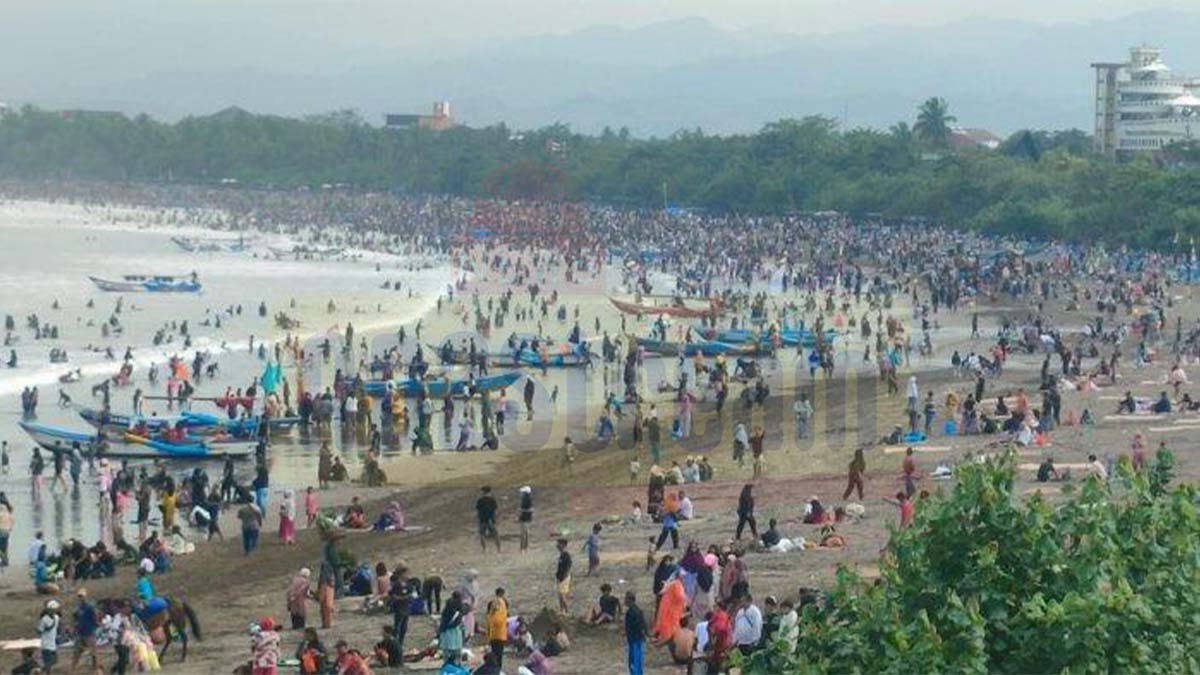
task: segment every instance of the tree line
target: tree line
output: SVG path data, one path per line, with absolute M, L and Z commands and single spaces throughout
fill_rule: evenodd
M 0 178 L 200 183 L 237 181 L 240 185 L 281 189 L 328 184 L 413 194 L 451 194 L 472 197 L 589 200 L 636 208 L 684 207 L 726 212 L 763 213 L 832 210 L 889 217 L 922 216 L 952 226 L 1028 236 L 1168 247 L 1200 233 L 1200 169 L 1164 167 L 1146 159 L 1119 164 L 1090 154 L 1090 139 L 1081 131 L 1020 131 L 995 150 L 976 148 L 950 150 L 949 107 L 942 99 L 929 99 L 917 112 L 912 125 L 902 121 L 889 129 L 841 129 L 836 121 L 819 116 L 774 121 L 753 134 L 717 135 L 686 129 L 666 138 L 638 139 L 623 129 L 585 136 L 560 124 L 520 133 L 502 124 L 479 128 L 458 127 L 445 131 L 385 129 L 368 124 L 351 110 L 296 119 L 234 110 L 168 123 L 141 116 L 86 111 L 58 112 L 27 107 L 0 114 Z

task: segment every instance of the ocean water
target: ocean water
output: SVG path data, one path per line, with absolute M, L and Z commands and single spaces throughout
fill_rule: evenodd
M 248 350 L 249 338 L 283 338 L 272 317 L 280 310 L 303 322 L 295 334 L 320 337 L 353 322 L 357 332 L 392 333 L 398 325 L 415 322 L 433 309 L 437 297 L 456 276 L 447 265 L 414 270 L 412 259 L 366 252 L 357 260 L 315 261 L 276 260 L 268 256 L 266 245 L 288 248 L 294 243 L 280 237 L 259 237 L 252 251 L 243 253 L 187 253 L 169 240 L 177 231 L 133 223 L 114 226 L 96 212 L 71 205 L 0 203 L 0 314 L 13 316 L 15 344 L 3 350 L 3 362 L 15 349 L 19 367 L 0 369 L 0 439 L 9 442 L 10 472 L 0 476 L 0 488 L 13 504 L 17 523 L 10 549 L 14 564 L 24 565 L 24 548 L 34 530 L 44 529 L 51 547 L 72 536 L 90 544 L 98 537 L 97 494 L 87 471 L 77 494 L 44 492 L 40 502 L 32 499 L 28 465 L 33 443 L 15 423 L 21 418 L 20 393 L 25 387 L 39 387 L 38 422 L 89 431 L 74 409 L 56 405 L 60 388 L 78 405 L 100 405 L 90 393 L 91 384 L 115 373 L 127 348 L 132 350 L 136 382 L 149 394 L 161 394 L 167 377 L 161 367 L 172 354 L 189 357 L 197 349 L 210 351 L 220 362 L 221 375 L 198 386 L 200 395 L 218 395 L 228 386 L 245 387 L 263 366 Z M 114 294 L 98 290 L 87 277 L 118 278 L 126 274 L 186 275 L 196 271 L 204 289 L 198 294 Z M 278 485 L 315 476 L 315 445 L 294 440 L 282 443 L 272 454 L 272 480 Z M 36 339 L 25 318 L 31 315 L 60 329 L 58 340 Z M 100 326 L 114 313 L 119 296 L 123 297 L 122 334 L 103 338 Z M 123 413 L 131 408 L 132 386 L 112 391 L 112 408 Z M 192 341 L 190 350 L 168 324 L 187 320 Z M 50 364 L 48 354 L 53 347 L 67 349 L 69 364 Z M 78 367 L 85 380 L 60 386 L 59 376 Z M 151 363 L 160 365 L 160 381 L 152 391 L 145 378 Z M 152 344 L 155 333 L 165 326 L 173 341 L 159 346 Z M 314 388 L 329 376 L 315 371 L 309 380 Z M 401 292 L 381 289 L 383 282 L 401 282 Z M 222 327 L 201 325 L 220 315 Z M 260 301 L 267 305 L 266 319 L 257 314 Z M 219 463 L 208 466 L 210 477 L 220 473 Z M 338 305 L 335 314 L 325 310 L 330 299 Z M 104 347 L 111 347 L 116 360 L 106 359 Z M 225 310 L 242 305 L 241 315 Z M 163 407 L 151 401 L 147 410 Z

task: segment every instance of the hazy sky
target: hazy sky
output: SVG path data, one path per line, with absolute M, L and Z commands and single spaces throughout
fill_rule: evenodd
M 1167 7 L 1195 9 L 1195 0 L 640 0 L 2 0 L 3 20 L 15 32 L 56 26 L 90 31 L 92 38 L 119 40 L 145 29 L 186 34 L 189 25 L 223 26 L 237 34 L 284 37 L 295 40 L 316 34 L 346 42 L 369 41 L 377 45 L 401 46 L 438 40 L 463 40 L 478 36 L 526 35 L 568 31 L 601 23 L 634 26 L 668 19 L 699 16 L 727 29 L 747 28 L 794 32 L 828 32 L 881 24 L 938 24 L 970 17 L 1009 18 L 1042 21 L 1081 21 L 1110 18 L 1144 9 Z M 80 31 L 67 29 L 66 34 L 73 37 Z

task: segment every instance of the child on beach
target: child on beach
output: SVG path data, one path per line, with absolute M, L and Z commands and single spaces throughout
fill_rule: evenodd
M 631 485 L 636 483 L 640 472 L 640 463 L 638 454 L 635 452 L 632 457 L 629 465 L 630 477 L 630 483 Z
M 585 541 L 583 548 L 588 557 L 588 569 L 586 575 L 591 577 L 600 564 L 600 549 L 601 545 L 600 534 L 602 530 L 602 526 L 599 522 L 593 525 L 591 533 Z
M 283 491 L 283 497 L 279 509 L 279 538 L 281 543 L 290 545 L 295 543 L 295 499 L 294 490 L 288 488 Z
M 317 495 L 312 486 L 307 486 L 304 498 L 304 505 L 306 517 L 306 528 L 311 529 L 315 523 L 318 512 L 318 502 Z

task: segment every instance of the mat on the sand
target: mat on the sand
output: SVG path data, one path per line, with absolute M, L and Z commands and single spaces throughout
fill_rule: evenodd
M 893 445 L 889 446 L 884 446 L 883 451 L 886 454 L 891 454 L 904 453 L 908 447 L 912 447 L 916 453 L 933 453 L 948 452 L 954 449 L 950 446 L 899 445 Z

